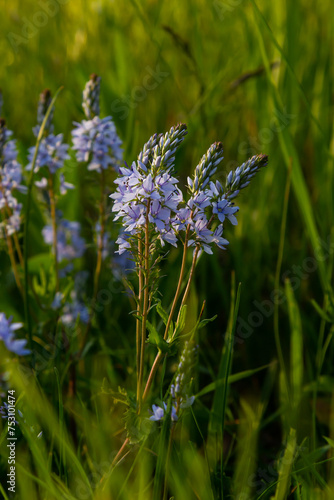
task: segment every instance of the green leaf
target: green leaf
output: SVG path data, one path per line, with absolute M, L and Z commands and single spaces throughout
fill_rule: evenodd
M 217 315 L 213 316 L 212 318 L 206 319 L 200 321 L 197 328 L 198 328 L 198 330 L 202 328 L 207 324 L 213 321 L 217 318 Z
M 333 449 L 334 447 L 334 440 L 325 436 L 323 436 L 323 437 L 328 443 Z
M 284 454 L 284 455 L 280 463 L 279 471 L 279 475 L 277 488 L 275 494 L 274 500 L 284 500 L 288 497 L 291 478 L 292 467 L 294 462 L 296 447 L 296 430 L 291 428 Z
M 331 323 L 333 322 L 333 318 L 329 317 L 326 313 L 317 303 L 313 298 L 311 301 L 311 302 L 313 306 L 321 318 L 325 320 L 326 322 Z
M 186 316 L 187 305 L 183 305 L 180 311 L 180 316 L 178 321 L 176 325 L 175 331 L 174 333 L 172 329 L 171 335 L 172 335 L 174 340 L 181 334 L 185 326 Z M 170 336 L 167 337 L 170 338 Z
M 127 436 L 129 439 L 131 444 L 136 444 L 141 442 L 147 437 L 151 430 L 153 423 L 146 416 L 144 417 L 138 414 L 135 408 L 130 408 L 126 411 L 125 418 L 125 427 L 127 432 Z
M 161 301 L 158 301 L 156 305 L 156 310 L 159 315 L 163 321 L 164 324 L 167 325 L 168 319 L 168 315 L 167 313 L 162 306 Z
M 146 324 L 149 334 L 147 342 L 157 347 L 160 352 L 165 353 L 170 353 L 171 348 L 169 343 L 166 342 L 159 334 L 154 326 L 148 321 L 147 320 Z
M 299 309 L 289 280 L 285 280 L 285 289 L 288 305 L 291 333 L 290 356 L 291 390 L 292 388 L 293 404 L 295 409 L 297 409 L 301 399 L 303 379 L 303 338 L 301 321 Z
M 28 259 L 28 270 L 30 274 L 40 274 L 41 269 L 44 269 L 45 271 L 49 271 L 54 261 L 54 258 L 50 252 L 44 252 L 46 253 L 41 253 Z
M 232 375 L 229 375 L 228 380 L 229 385 L 233 383 L 252 376 L 253 375 L 258 372 L 268 368 L 272 365 L 268 364 L 258 368 L 246 370 Z M 213 391 L 217 388 L 225 383 L 225 379 L 223 378 L 209 384 L 200 391 L 196 396 L 196 398 L 203 396 Z

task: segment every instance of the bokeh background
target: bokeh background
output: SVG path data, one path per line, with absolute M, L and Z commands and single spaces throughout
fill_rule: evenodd
M 201 340 L 205 362 L 204 376 L 217 372 L 230 304 L 231 273 L 242 286 L 239 316 L 247 326 L 237 325 L 238 341 L 235 348 L 234 369 L 240 371 L 268 364 L 278 356 L 274 332 L 273 291 L 284 290 L 284 278 L 290 279 L 301 318 L 305 383 L 313 381 L 318 372 L 316 354 L 327 330 L 310 300 L 314 300 L 322 306 L 332 278 L 333 242 L 333 168 L 334 146 L 333 123 L 333 5 L 331 1 L 300 0 L 279 2 L 239 0 L 143 1 L 24 0 L 1 1 L 0 84 L 4 98 L 3 114 L 19 142 L 22 162 L 26 162 L 26 149 L 34 143 L 32 128 L 35 124 L 38 95 L 45 88 L 65 87 L 56 102 L 55 129 L 69 141 L 72 122 L 83 119 L 81 104 L 82 88 L 92 72 L 102 76 L 101 105 L 102 116 L 112 115 L 124 145 L 124 157 L 127 162 L 134 160 L 146 140 L 155 132 L 163 132 L 178 122 L 187 123 L 189 133 L 176 159 L 177 173 L 184 182 L 210 145 L 217 140 L 224 142 L 225 159 L 218 177 L 224 180 L 228 172 L 254 154 L 263 153 L 269 155 L 269 163 L 238 199 L 240 209 L 237 228 L 226 223 L 225 237 L 231 242 L 227 250 L 201 259 L 190 301 L 194 318 L 206 298 L 206 317 L 219 314 Z M 83 221 L 92 200 L 85 193 L 85 177 L 80 178 L 69 161 L 68 179 L 77 181 L 82 186 L 73 193 L 64 208 L 66 214 Z M 283 300 L 279 307 L 279 336 L 287 366 L 290 358 L 291 334 L 287 301 Z M 6 284 L 0 292 L 1 309 L 21 315 L 15 304 L 14 286 L 9 294 L 8 261 L 1 256 L 2 278 Z M 180 256 L 172 252 L 162 283 L 165 304 L 171 300 Z M 127 301 L 119 293 L 104 316 L 114 323 L 133 325 L 123 308 Z M 261 391 L 260 375 L 234 389 L 251 396 Z M 325 424 L 329 409 L 328 393 L 324 392 L 314 410 Z M 329 378 L 333 376 L 333 349 L 331 343 L 321 369 Z M 43 224 L 35 217 L 36 254 L 42 245 L 38 232 Z M 311 402 L 305 403 L 305 421 L 311 413 Z M 105 336 L 111 348 L 119 342 Z M 328 247 L 322 255 L 318 249 L 325 243 Z
M 257 2 L 263 16 L 250 0 L 136 2 L 57 0 L 35 2 L 5 1 L 1 0 L 0 83 L 4 98 L 3 114 L 20 143 L 23 163 L 27 148 L 33 144 L 32 128 L 36 120 L 36 108 L 40 91 L 48 87 L 54 92 L 61 85 L 64 89 L 58 100 L 55 113 L 55 130 L 69 140 L 72 122 L 83 118 L 81 103 L 82 88 L 93 71 L 102 77 L 101 115 L 112 115 L 124 144 L 126 162 L 134 160 L 142 145 L 152 133 L 166 130 L 172 125 L 181 121 L 187 123 L 189 134 L 177 158 L 177 173 L 185 180 L 212 142 L 219 140 L 224 144 L 225 158 L 220 177 L 252 155 L 262 152 L 269 155 L 269 165 L 239 199 L 239 225 L 235 228 L 227 225 L 225 233 L 230 242 L 228 250 L 202 260 L 197 280 L 198 303 L 206 298 L 210 313 L 219 312 L 220 326 L 226 322 L 231 271 L 235 271 L 237 280 L 243 283 L 240 313 L 245 320 L 254 309 L 253 301 L 268 299 L 273 289 L 278 253 L 284 196 L 289 167 L 293 171 L 281 273 L 290 272 L 290 278 L 299 275 L 293 266 L 301 266 L 304 259 L 314 254 L 317 235 L 326 241 L 330 237 L 333 219 L 333 41 L 331 1 Z M 312 272 L 303 272 L 295 293 L 305 318 L 304 327 L 310 353 L 317 340 L 318 319 L 309 304 L 309 299 L 323 300 L 324 284 L 319 267 Z M 271 315 L 240 349 L 240 355 L 249 357 L 249 364 L 274 356 Z M 81 211 L 82 204 L 71 195 L 72 210 Z M 330 264 L 329 259 L 324 262 L 325 269 Z M 286 330 L 282 328 L 283 343 Z

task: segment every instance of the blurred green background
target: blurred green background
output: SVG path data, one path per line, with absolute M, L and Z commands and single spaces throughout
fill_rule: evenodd
M 246 319 L 254 309 L 253 301 L 268 299 L 274 287 L 284 195 L 288 169 L 292 169 L 292 186 L 288 209 L 286 234 L 281 273 L 288 272 L 291 279 L 299 273 L 292 267 L 302 265 L 304 259 L 313 255 L 319 236 L 325 241 L 330 236 L 333 219 L 333 55 L 332 5 L 331 1 L 257 2 L 262 16 L 253 2 L 239 0 L 140 2 L 57 0 L 35 2 L 1 1 L 0 82 L 4 97 L 3 114 L 22 146 L 22 162 L 27 147 L 34 143 L 31 128 L 35 125 L 38 94 L 47 87 L 54 91 L 63 84 L 64 89 L 58 100 L 55 115 L 55 130 L 69 140 L 72 121 L 83 119 L 81 100 L 83 86 L 93 71 L 102 77 L 102 116 L 112 114 L 124 144 L 126 161 L 131 162 L 150 135 L 155 132 L 165 131 L 180 120 L 188 125 L 189 134 L 177 159 L 178 174 L 185 180 L 211 143 L 218 139 L 224 143 L 225 159 L 219 176 L 222 180 L 230 169 L 254 154 L 262 152 L 269 155 L 269 165 L 238 200 L 240 208 L 239 224 L 236 228 L 226 225 L 225 233 L 230 242 L 227 252 L 216 254 L 213 259 L 202 259 L 198 276 L 198 301 L 206 297 L 210 313 L 220 312 L 220 327 L 226 324 L 231 269 L 236 271 L 236 280 L 244 283 L 240 313 Z M 306 337 L 310 353 L 317 340 L 318 319 L 309 306 L 309 298 L 322 301 L 330 258 L 312 272 L 305 272 L 295 292 L 305 317 Z M 243 356 L 252 355 L 248 363 L 255 363 L 273 355 L 272 315 L 240 349 Z
M 237 200 L 240 210 L 237 228 L 226 223 L 225 236 L 231 242 L 227 250 L 201 259 L 191 300 L 191 310 L 195 316 L 206 298 L 206 317 L 219 316 L 201 339 L 204 378 L 217 373 L 230 304 L 231 272 L 242 285 L 239 315 L 249 327 L 246 331 L 238 322 L 234 367 L 238 371 L 265 365 L 277 357 L 277 336 L 281 342 L 285 361 L 288 366 L 291 355 L 294 312 L 290 317 L 286 298 L 280 304 L 275 343 L 272 293 L 279 288 L 283 294 L 285 277 L 290 279 L 301 318 L 304 382 L 309 383 L 322 373 L 332 378 L 334 349 L 330 344 L 324 362 L 318 361 L 329 322 L 323 322 L 311 303 L 312 299 L 323 305 L 332 281 L 333 242 L 333 168 L 334 146 L 333 123 L 334 94 L 333 45 L 333 2 L 302 0 L 273 2 L 240 0 L 144 1 L 85 1 L 75 0 L 8 1 L 0 0 L 1 24 L 0 53 L 0 84 L 4 98 L 3 114 L 19 141 L 23 163 L 26 149 L 34 143 L 33 129 L 39 93 L 48 86 L 54 93 L 59 86 L 65 86 L 56 104 L 55 129 L 69 141 L 72 122 L 84 119 L 81 104 L 82 88 L 93 71 L 102 77 L 101 116 L 112 115 L 124 144 L 126 162 L 134 160 L 143 144 L 153 133 L 166 131 L 173 123 L 186 122 L 189 133 L 176 159 L 177 174 L 185 181 L 211 143 L 218 140 L 224 143 L 225 159 L 218 177 L 223 180 L 230 170 L 251 156 L 262 152 L 269 156 L 269 164 Z M 317 403 L 305 402 L 305 435 L 310 432 L 311 412 L 327 426 L 329 411 L 329 390 L 323 392 Z M 166 305 L 171 299 L 177 270 L 176 266 L 167 269 L 162 284 Z M 118 298 L 105 314 L 115 321 L 131 321 L 122 310 L 126 302 Z M 260 393 L 260 376 L 237 387 L 234 396 Z M 79 219 L 85 207 L 85 198 L 75 193 L 67 210 Z M 2 310 L 11 305 L 2 291 Z M 69 181 L 76 176 L 69 165 Z M 320 248 L 328 247 L 321 255 Z

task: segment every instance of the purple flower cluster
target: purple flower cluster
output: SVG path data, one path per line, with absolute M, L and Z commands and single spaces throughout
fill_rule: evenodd
M 237 167 L 235 171 L 230 171 L 227 177 L 224 191 L 225 191 L 227 200 L 230 200 L 234 198 L 239 194 L 240 190 L 248 186 L 251 180 L 259 170 L 261 168 L 266 166 L 268 162 L 268 156 L 261 154 L 252 157 L 245 162 L 241 166 Z
M 96 115 L 92 120 L 84 120 L 80 123 L 74 122 L 75 128 L 72 132 L 73 148 L 76 152 L 76 159 L 80 162 L 84 162 L 88 163 L 88 170 L 95 170 L 99 172 L 108 168 L 109 165 L 116 167 L 118 162 L 122 160 L 123 154 L 121 147 L 122 142 L 118 136 L 114 122 L 110 116 L 101 119 Z
M 73 269 L 73 265 L 71 261 L 82 256 L 84 254 L 86 246 L 85 240 L 80 236 L 81 226 L 79 222 L 66 220 L 60 218 L 60 212 L 58 213 L 59 221 L 57 227 L 57 257 L 59 262 L 65 261 L 70 262 L 66 267 L 61 270 L 60 277 L 64 276 Z M 45 243 L 49 245 L 53 245 L 53 232 L 52 225 L 48 225 L 43 228 L 42 232 Z
M 146 145 L 141 153 L 137 162 L 133 162 L 130 169 L 125 167 L 120 168 L 121 177 L 115 181 L 118 187 L 115 193 L 109 196 L 115 200 L 112 211 L 116 213 L 115 221 L 121 217 L 124 228 L 124 233 L 117 241 L 119 248 L 118 252 L 122 253 L 131 246 L 129 240 L 133 236 L 138 235 L 149 222 L 163 246 L 166 241 L 176 246 L 177 240 L 175 229 L 173 222 L 178 212 L 179 206 L 183 200 L 183 195 L 177 186 L 178 180 L 171 175 L 176 150 L 183 140 L 187 132 L 185 125 L 178 125 L 163 136 L 153 135 Z
M 195 246 L 201 248 L 208 253 L 212 253 L 211 245 L 215 244 L 222 249 L 228 242 L 222 236 L 224 219 L 228 218 L 233 224 L 237 223 L 234 213 L 238 212 L 238 207 L 234 207 L 232 203 L 224 197 L 223 189 L 219 182 L 214 183 L 210 180 L 223 158 L 223 149 L 221 143 L 214 143 L 202 158 L 195 170 L 193 179 L 188 178 L 188 188 L 190 195 L 189 201 L 184 200 L 182 192 L 177 186 L 178 180 L 171 175 L 172 171 L 175 152 L 186 134 L 186 125 L 179 125 L 163 135 L 154 135 L 146 144 L 137 161 L 132 163 L 131 168 L 125 167 L 120 168 L 121 177 L 116 180 L 117 190 L 111 197 L 115 200 L 112 211 L 116 213 L 115 220 L 122 219 L 124 234 L 116 241 L 119 245 L 119 254 L 131 248 L 131 239 L 139 235 L 148 224 L 162 244 L 166 242 L 176 246 L 181 232 L 187 232 L 188 246 Z M 219 225 L 213 229 L 210 227 L 215 218 L 219 220 Z
M 19 231 L 21 218 L 20 217 L 22 206 L 17 200 L 13 192 L 15 190 L 22 192 L 26 192 L 26 187 L 21 184 L 22 180 L 22 168 L 20 164 L 17 160 L 18 153 L 15 140 L 10 139 L 13 133 L 7 129 L 4 120 L 0 118 L 0 208 L 2 216 L 2 221 L 0 225 L 0 239 L 6 235 L 9 236 Z
M 37 172 L 43 167 L 47 167 L 50 173 L 53 174 L 64 166 L 64 161 L 70 158 L 68 151 L 69 146 L 63 142 L 63 134 L 53 135 L 55 134 L 50 134 L 43 138 L 40 144 L 38 152 L 34 171 Z M 26 168 L 28 171 L 32 169 L 32 162 L 34 157 L 36 146 L 29 148 L 28 158 L 29 162 Z
M 123 157 L 122 142 L 118 136 L 114 122 L 110 116 L 101 119 L 99 116 L 100 110 L 99 103 L 101 78 L 94 74 L 92 74 L 83 91 L 83 107 L 87 120 L 84 120 L 80 123 L 74 121 L 75 128 L 72 132 L 73 148 L 76 152 L 76 159 L 80 162 L 88 163 L 88 170 L 95 170 L 100 173 L 105 170 L 110 166 L 117 168 L 119 163 Z
M 12 323 L 12 318 L 7 319 L 4 313 L 0 313 L 0 340 L 2 340 L 8 350 L 18 355 L 26 355 L 31 352 L 25 347 L 27 342 L 25 339 L 15 339 L 15 331 L 21 328 L 24 325 L 21 323 Z
M 87 324 L 89 320 L 89 313 L 88 309 L 84 303 L 79 299 L 77 291 L 73 290 L 70 295 L 71 301 L 64 304 L 63 303 L 64 296 L 61 292 L 57 292 L 53 301 L 51 305 L 52 309 L 57 310 L 62 310 L 60 317 L 64 325 L 68 327 L 74 327 L 79 319 L 82 323 Z

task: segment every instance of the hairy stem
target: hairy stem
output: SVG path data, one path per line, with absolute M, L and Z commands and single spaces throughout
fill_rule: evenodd
M 146 213 L 145 236 L 145 244 L 144 267 L 145 272 L 144 275 L 144 290 L 142 318 L 141 341 L 140 358 L 139 381 L 139 412 L 141 408 L 141 399 L 142 401 L 141 392 L 143 379 L 144 367 L 145 342 L 146 340 L 146 324 L 148 311 L 149 299 L 149 283 L 150 261 L 150 256 L 149 249 L 150 251 L 149 236 L 149 220 L 150 200 L 148 200 Z
M 136 326 L 136 360 L 137 382 L 137 401 L 139 404 L 141 390 L 140 385 L 140 371 L 141 349 L 141 345 L 140 330 L 141 324 L 140 317 L 142 313 L 142 299 L 143 283 L 142 260 L 143 262 L 142 255 L 142 242 L 139 236 L 138 241 L 138 260 L 139 264 L 138 273 L 139 286 L 138 295 L 137 311 Z
M 50 174 L 49 181 L 49 186 L 50 206 L 52 223 L 53 241 L 53 246 L 54 260 L 56 279 L 56 292 L 60 291 L 59 290 L 59 269 L 58 260 L 57 237 L 57 231 L 56 210 L 56 206 L 54 188 L 54 174 Z
M 17 266 L 14 254 L 12 242 L 7 230 L 6 226 L 5 228 L 5 232 L 8 249 L 8 251 L 15 280 L 18 288 L 23 297 L 24 293 L 24 292 L 22 284 L 18 273 Z

